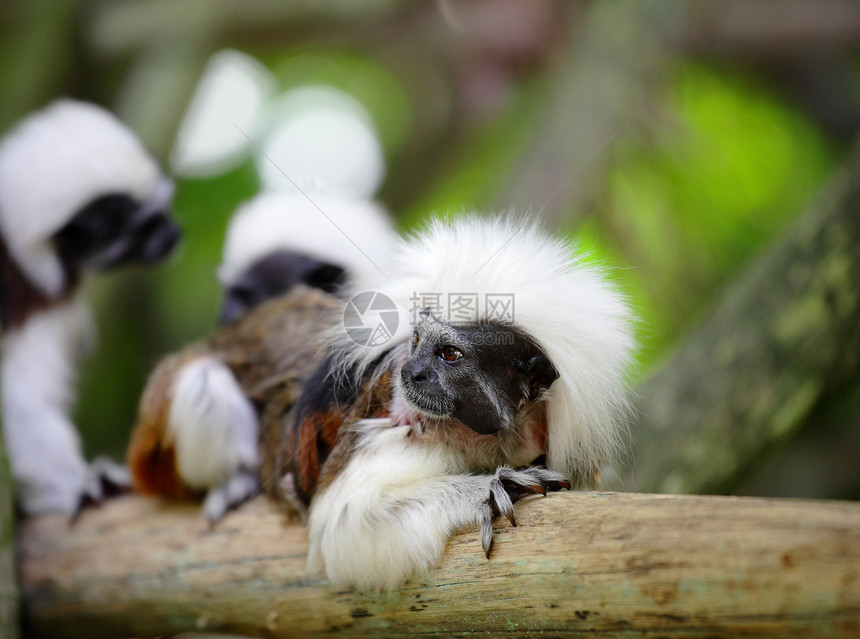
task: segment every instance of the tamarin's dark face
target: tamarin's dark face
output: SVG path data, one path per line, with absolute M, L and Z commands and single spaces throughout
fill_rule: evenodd
M 510 326 L 491 323 L 480 323 L 456 326 L 425 318 L 417 324 L 412 337 L 410 357 L 400 370 L 400 390 L 407 405 L 429 416 L 457 419 L 477 433 L 488 434 L 514 428 L 517 412 L 523 402 L 537 401 L 559 376 L 550 361 L 528 336 Z
M 79 212 L 51 238 L 64 265 L 75 267 L 93 267 L 103 269 L 131 262 L 155 263 L 167 257 L 180 239 L 180 231 L 167 210 L 151 210 L 125 194 L 113 194 L 97 198 Z
M 233 284 L 225 290 L 219 320 L 222 324 L 233 322 L 264 302 L 284 294 L 296 285 L 302 283 L 335 294 L 343 284 L 345 273 L 343 268 L 299 254 L 284 251 L 274 253 L 258 261 Z

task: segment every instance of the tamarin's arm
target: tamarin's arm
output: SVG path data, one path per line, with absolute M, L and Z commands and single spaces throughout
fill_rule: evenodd
M 36 313 L 22 326 L 4 333 L 2 341 L 3 357 L 1 375 L 3 433 L 12 473 L 15 480 L 18 500 L 25 513 L 32 514 L 57 511 L 73 516 L 87 495 L 91 478 L 89 466 L 84 459 L 79 435 L 68 413 L 73 390 L 76 366 L 75 349 L 88 316 L 83 306 L 73 300 Z
M 492 545 L 492 520 L 502 513 L 515 525 L 512 504 L 524 495 L 571 487 L 569 482 L 559 473 L 536 467 L 519 472 L 503 466 L 493 474 L 474 475 L 452 472 L 451 455 L 441 446 L 423 446 L 409 426 L 392 426 L 388 420 L 368 420 L 359 424 L 341 443 L 328 463 L 340 468 L 329 483 L 321 486 L 312 503 L 309 522 L 310 548 L 309 561 L 322 561 L 327 575 L 335 587 L 356 587 L 362 590 L 391 590 L 410 577 L 427 571 L 437 564 L 451 535 L 461 529 L 479 526 L 483 549 L 488 556 Z

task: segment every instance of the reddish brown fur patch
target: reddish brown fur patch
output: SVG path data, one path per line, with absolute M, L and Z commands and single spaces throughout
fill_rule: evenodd
M 314 485 L 319 475 L 319 466 L 316 443 L 318 425 L 321 420 L 321 415 L 311 414 L 298 425 L 293 456 L 296 472 L 297 489 L 301 495 L 312 494 Z
M 338 422 L 330 425 L 331 431 L 326 437 L 327 449 L 325 458 L 321 460 L 322 467 L 312 487 L 313 491 L 323 488 L 344 469 L 353 453 L 354 437 L 350 427 L 362 419 L 385 418 L 391 416 L 388 407 L 391 400 L 391 371 L 386 371 L 373 383 L 374 371 L 369 371 L 365 376 L 357 397 L 351 406 L 342 406 Z M 310 491 L 308 498 L 314 493 Z
M 331 409 L 322 413 L 311 414 L 299 424 L 293 454 L 296 472 L 297 486 L 300 494 L 308 497 L 313 494 L 320 474 L 320 468 L 335 445 L 345 416 L 344 412 L 339 409 Z
M 3 332 L 8 332 L 22 326 L 33 314 L 47 309 L 56 304 L 69 298 L 75 286 L 75 279 L 70 270 L 66 274 L 67 282 L 64 292 L 57 298 L 51 299 L 30 282 L 10 254 L 2 237 L 0 237 L 0 326 Z
M 164 361 L 152 374 L 140 402 L 138 420 L 132 432 L 127 455 L 127 461 L 132 477 L 134 487 L 141 492 L 175 498 L 188 498 L 192 493 L 177 474 L 174 444 L 167 430 L 167 423 L 170 407 L 172 386 L 178 370 L 192 358 L 173 357 Z

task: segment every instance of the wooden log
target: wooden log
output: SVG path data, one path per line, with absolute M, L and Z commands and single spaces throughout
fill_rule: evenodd
M 602 632 L 602 636 L 700 636 L 758 634 L 785 636 L 856 636 L 860 629 L 860 505 L 853 503 L 585 492 L 555 494 L 516 505 L 517 529 L 498 520 L 493 555 L 485 560 L 476 530 L 453 536 L 439 569 L 386 595 L 332 591 L 325 579 L 308 571 L 306 564 L 307 535 L 304 526 L 285 523 L 282 514 L 261 497 L 210 530 L 192 505 L 170 505 L 133 495 L 85 513 L 73 527 L 54 516 L 25 520 L 19 528 L 20 571 L 28 625 L 33 637 L 102 637 L 170 635 L 185 631 L 229 632 L 268 637 L 313 637 L 335 632 L 348 636 L 420 637 L 432 635 L 514 637 L 537 635 L 558 637 Z

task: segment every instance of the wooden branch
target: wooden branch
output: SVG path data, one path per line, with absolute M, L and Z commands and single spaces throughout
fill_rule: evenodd
M 637 390 L 635 404 L 638 421 L 631 430 L 633 438 L 632 470 L 622 483 L 626 490 L 688 493 L 730 490 L 733 480 L 768 446 L 788 438 L 799 428 L 820 399 L 846 386 L 860 370 L 860 215 L 860 145 L 857 146 L 836 177 L 792 230 L 746 271 L 718 303 L 702 326 L 688 339 L 662 369 Z
M 684 28 L 675 30 L 669 39 L 678 41 L 686 50 L 696 53 L 787 54 L 814 56 L 823 51 L 831 53 L 835 50 L 854 49 L 860 34 L 860 6 L 851 0 L 821 0 L 813 4 L 800 0 L 782 0 L 779 12 L 766 0 L 725 0 L 719 3 L 690 3 L 686 8 L 687 20 Z
M 192 505 L 169 505 L 133 495 L 88 512 L 71 528 L 58 516 L 23 521 L 18 535 L 22 586 L 32 635 L 55 638 L 171 635 L 190 630 L 233 632 L 268 637 L 314 637 L 336 631 L 347 636 L 405 637 L 478 633 L 483 636 L 568 636 L 599 631 L 604 636 L 705 635 L 773 633 L 782 636 L 849 636 L 860 627 L 860 505 L 849 503 L 605 493 L 560 493 L 516 505 L 518 528 L 497 521 L 495 548 L 489 561 L 484 558 L 476 530 L 454 536 L 438 570 L 389 594 L 366 595 L 332 591 L 325 580 L 308 572 L 306 565 L 306 528 L 288 524 L 268 501 L 259 497 L 210 531 Z

